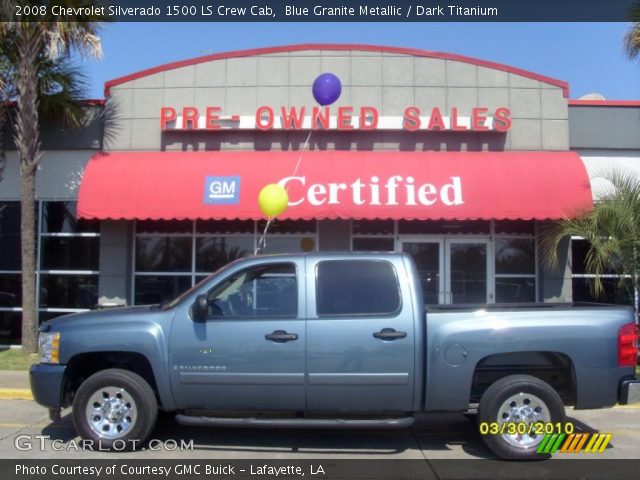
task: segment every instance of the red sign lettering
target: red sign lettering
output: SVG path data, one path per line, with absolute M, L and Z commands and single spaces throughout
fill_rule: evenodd
M 510 130 L 512 123 L 510 110 L 506 107 L 499 107 L 492 111 L 488 108 L 480 106 L 471 108 L 469 112 L 461 112 L 458 107 L 451 107 L 448 112 L 443 113 L 439 107 L 432 107 L 428 115 L 422 115 L 421 109 L 416 106 L 406 106 L 401 117 L 389 116 L 380 116 L 378 109 L 372 106 L 360 106 L 358 112 L 358 117 L 354 118 L 354 106 L 327 107 L 280 107 L 278 117 L 271 106 L 263 105 L 256 109 L 254 117 L 235 115 L 226 118 L 221 116 L 221 108 L 217 106 L 206 106 L 204 118 L 200 118 L 198 108 L 189 106 L 183 107 L 179 118 L 174 107 L 160 107 L 160 125 L 162 130 L 175 129 L 193 130 L 202 128 L 208 130 L 219 130 L 223 128 L 257 129 L 265 132 L 274 129 L 293 130 L 329 130 L 333 124 L 339 131 L 348 131 L 356 129 L 370 131 L 381 129 L 392 130 L 402 130 L 413 132 L 421 130 L 432 131 L 487 131 L 506 132 Z M 231 119 L 232 123 L 220 123 L 221 119 Z
M 176 110 L 171 107 L 161 107 L 160 118 L 161 129 L 163 130 L 167 128 L 167 124 L 176 120 L 177 116 Z

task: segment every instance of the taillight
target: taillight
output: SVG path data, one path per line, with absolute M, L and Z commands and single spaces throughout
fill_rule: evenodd
M 638 326 L 634 323 L 629 323 L 620 327 L 618 334 L 618 365 L 621 367 L 635 367 L 637 362 L 638 342 Z

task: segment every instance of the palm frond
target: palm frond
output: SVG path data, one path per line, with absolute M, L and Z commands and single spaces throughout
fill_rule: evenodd
M 557 269 L 559 261 L 558 252 L 561 242 L 569 236 L 580 236 L 589 243 L 584 265 L 587 272 L 595 275 L 593 286 L 595 295 L 603 294 L 604 288 L 601 276 L 608 274 L 622 275 L 618 278 L 618 287 L 622 289 L 635 288 L 623 274 L 632 275 L 640 271 L 640 176 L 635 172 L 618 168 L 613 168 L 599 174 L 595 177 L 607 180 L 612 185 L 596 202 L 591 212 L 579 217 L 564 219 L 550 226 L 541 232 L 540 252 L 547 265 Z
M 75 127 L 79 127 L 85 116 L 86 111 L 80 102 L 85 97 L 88 85 L 85 75 L 67 59 L 59 59 L 56 61 L 46 60 L 38 77 L 40 97 L 40 114 L 43 120 L 60 120 L 63 124 Z
M 72 7 L 81 12 L 73 17 L 67 16 L 63 22 L 54 17 L 46 26 L 46 33 L 49 52 L 52 58 L 65 53 L 74 48 L 80 55 L 100 59 L 103 53 L 98 31 L 101 22 L 109 21 L 109 17 L 104 15 L 97 15 L 85 14 L 90 9 L 77 9 L 77 7 L 89 7 L 96 4 L 95 0 L 60 0 L 67 7 Z
M 632 59 L 637 59 L 640 55 L 640 1 L 636 1 L 629 9 L 627 15 L 627 19 L 632 23 L 624 37 L 623 42 L 625 51 L 628 57 Z

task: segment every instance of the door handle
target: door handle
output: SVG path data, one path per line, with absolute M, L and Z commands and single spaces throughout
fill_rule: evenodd
M 373 336 L 378 339 L 385 340 L 393 340 L 403 338 L 407 336 L 406 332 L 398 331 L 392 328 L 385 328 L 380 331 L 373 333 Z
M 269 334 L 265 334 L 265 339 L 275 342 L 282 343 L 289 341 L 294 341 L 298 339 L 298 335 L 294 333 L 289 333 L 283 330 L 275 330 L 274 332 Z

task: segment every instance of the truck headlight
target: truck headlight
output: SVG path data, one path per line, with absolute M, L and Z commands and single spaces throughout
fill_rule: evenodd
M 44 363 L 55 364 L 59 363 L 59 350 L 60 332 L 39 332 L 39 359 L 40 363 Z

